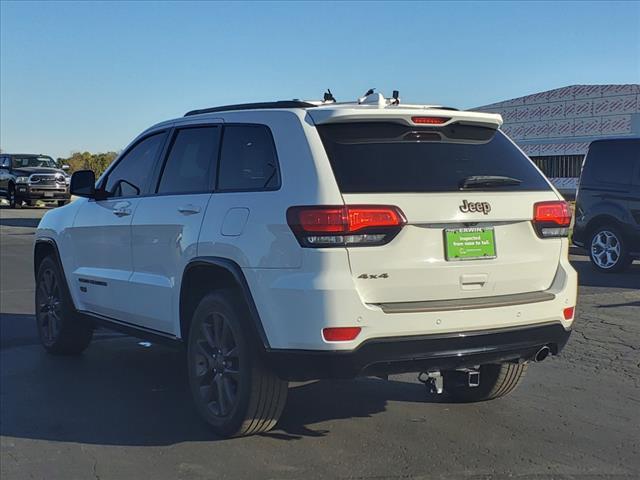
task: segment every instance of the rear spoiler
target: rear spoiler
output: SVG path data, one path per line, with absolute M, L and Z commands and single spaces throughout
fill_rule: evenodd
M 489 113 L 468 111 L 456 111 L 431 107 L 415 108 L 405 108 L 393 106 L 382 108 L 372 108 L 368 106 L 356 106 L 349 108 L 333 108 L 326 106 L 307 110 L 307 114 L 311 117 L 316 125 L 336 123 L 371 122 L 388 122 L 399 123 L 410 126 L 434 126 L 441 127 L 456 123 L 460 123 L 497 129 L 504 123 L 501 115 Z

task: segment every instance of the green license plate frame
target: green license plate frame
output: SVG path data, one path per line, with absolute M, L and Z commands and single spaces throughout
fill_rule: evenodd
M 465 261 L 470 260 L 493 259 L 497 258 L 496 244 L 495 239 L 495 232 L 493 227 L 473 227 L 469 228 L 462 228 L 444 229 L 445 260 L 450 261 Z

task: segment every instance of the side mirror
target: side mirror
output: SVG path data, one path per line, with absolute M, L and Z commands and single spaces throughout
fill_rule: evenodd
M 72 195 L 89 198 L 95 198 L 96 191 L 95 188 L 95 173 L 91 170 L 81 170 L 73 173 L 70 184 L 70 192 Z
M 70 170 L 68 169 L 70 168 L 69 165 L 65 164 L 61 166 L 61 169 L 64 171 Z

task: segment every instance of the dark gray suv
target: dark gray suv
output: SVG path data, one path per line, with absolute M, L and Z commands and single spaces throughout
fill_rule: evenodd
M 573 243 L 588 250 L 593 267 L 602 272 L 619 272 L 625 270 L 635 258 L 640 258 L 640 138 L 600 140 L 591 143 L 582 171 L 576 202 L 576 216 L 573 237 Z
M 15 208 L 21 206 L 23 202 L 31 206 L 38 200 L 49 202 L 56 202 L 58 206 L 62 206 L 69 201 L 70 196 L 69 189 L 69 178 L 61 167 L 49 156 L 36 154 L 0 154 L 0 197 L 5 197 L 8 201 L 11 208 Z

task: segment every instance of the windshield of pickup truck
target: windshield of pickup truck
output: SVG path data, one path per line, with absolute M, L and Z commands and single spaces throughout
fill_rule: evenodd
M 23 157 L 13 157 L 12 164 L 13 168 L 37 167 L 58 168 L 60 167 L 57 164 L 51 157 L 47 156 L 25 156 Z

